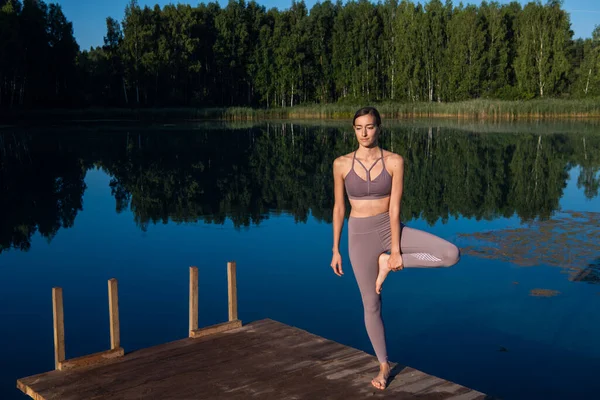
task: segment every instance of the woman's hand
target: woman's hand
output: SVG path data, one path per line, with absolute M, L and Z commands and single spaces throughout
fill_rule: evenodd
M 388 260 L 388 266 L 392 271 L 396 271 L 403 270 L 404 268 L 403 259 L 400 253 L 398 252 L 392 252 L 389 259 Z
M 342 265 L 342 258 L 340 253 L 338 252 L 334 252 L 331 263 L 331 267 L 332 267 L 335 274 L 339 276 L 343 276 Z

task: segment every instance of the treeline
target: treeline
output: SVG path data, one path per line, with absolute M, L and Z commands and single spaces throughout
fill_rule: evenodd
M 109 16 L 103 46 L 79 52 L 73 38 L 71 25 L 64 17 L 59 6 L 34 0 L 0 0 L 0 101 L 3 107 L 76 104 L 82 105 L 141 107 L 182 106 L 204 107 L 219 106 L 286 107 L 301 104 L 368 101 L 429 102 L 448 102 L 478 98 L 519 99 L 558 97 L 592 97 L 600 95 L 600 27 L 596 28 L 591 38 L 573 40 L 569 15 L 558 0 L 535 2 L 522 6 L 517 1 L 507 4 L 482 2 L 480 6 L 453 5 L 452 1 L 430 0 L 423 4 L 405 0 L 387 0 L 375 4 L 366 0 L 352 1 L 346 3 L 326 1 L 315 4 L 309 11 L 303 1 L 293 1 L 289 10 L 267 9 L 253 1 L 231 0 L 224 9 L 215 2 L 194 6 L 180 4 L 142 8 L 133 0 L 127 6 L 121 22 Z
M 91 132 L 45 129 L 27 134 L 0 133 L 0 245 L 0 252 L 10 248 L 27 250 L 36 231 L 49 240 L 62 228 L 72 227 L 78 212 L 84 209 L 85 175 L 90 168 L 100 168 L 111 177 L 110 188 L 115 200 L 115 212 L 131 212 L 137 226 L 143 229 L 158 223 L 223 223 L 229 219 L 236 227 L 258 225 L 272 213 L 288 213 L 301 222 L 313 217 L 320 221 L 331 222 L 333 202 L 332 159 L 355 149 L 355 138 L 336 127 L 314 127 L 286 124 L 243 129 L 192 132 L 180 129 L 150 130 L 143 128 L 129 128 L 119 131 L 95 130 Z M 406 162 L 405 193 L 402 206 L 402 218 L 406 223 L 418 217 L 431 224 L 459 217 L 482 219 L 517 216 L 524 220 L 547 219 L 557 210 L 572 167 L 580 166 L 577 184 L 589 199 L 597 197 L 600 189 L 600 136 L 595 134 L 471 133 L 455 129 L 404 126 L 385 130 L 382 147 L 404 155 Z
M 43 1 L 31 0 L 18 1 L 14 0 L 0 0 L 0 108 L 63 107 L 78 106 L 83 94 L 79 87 L 81 70 L 77 59 L 82 56 L 74 37 L 72 23 L 68 21 L 59 5 L 55 4 L 46 5 Z

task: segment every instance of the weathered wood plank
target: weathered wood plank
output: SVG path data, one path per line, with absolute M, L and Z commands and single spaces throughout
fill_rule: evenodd
M 136 351 L 128 354 L 115 366 L 110 368 L 101 368 L 93 371 L 99 371 L 104 377 L 109 378 L 113 376 L 122 376 L 122 372 L 135 373 L 138 369 L 143 371 L 146 368 L 150 368 L 157 360 L 175 358 L 188 353 L 191 351 L 189 346 L 194 345 L 198 345 L 206 341 L 210 341 L 215 348 L 227 348 L 231 346 L 233 342 L 237 343 L 241 340 L 237 337 L 231 336 L 231 332 L 227 332 L 212 336 L 195 339 L 183 339 Z M 63 385 L 67 386 L 80 380 L 84 375 L 85 371 L 79 371 L 70 373 L 65 375 L 57 375 L 57 371 L 52 371 L 25 378 L 22 380 L 35 382 L 38 387 L 43 390 L 54 385 L 54 380 L 59 376 Z M 262 320 L 246 326 L 240 329 L 252 332 L 264 325 L 268 325 L 273 335 L 277 335 L 286 326 L 280 325 L 272 326 L 268 320 Z M 257 334 L 256 341 L 263 341 Z M 284 332 L 280 335 L 288 334 Z
M 52 289 L 53 319 L 54 343 L 55 364 L 55 368 L 58 369 L 61 362 L 65 360 L 65 348 L 64 325 L 63 293 L 62 288 L 58 287 Z
M 195 343 L 201 343 L 205 338 L 199 339 L 189 339 L 158 346 L 155 351 L 149 351 L 154 348 L 141 350 L 127 355 L 122 362 L 113 367 L 96 370 L 106 378 L 114 377 L 117 379 L 129 380 L 125 377 L 139 372 L 141 375 L 145 375 L 148 368 L 152 368 L 155 364 L 161 360 L 166 363 L 173 359 L 176 363 L 186 356 L 194 354 L 194 348 L 189 346 Z M 261 343 L 264 339 L 259 335 L 255 335 L 252 342 L 245 342 L 236 337 L 226 336 L 228 334 L 221 334 L 219 339 L 211 343 L 216 351 L 231 350 L 233 345 L 248 346 Z M 53 380 L 54 377 L 51 372 L 31 377 L 31 380 L 36 382 L 37 389 L 41 390 L 54 387 Z M 65 384 L 69 384 L 84 381 L 87 379 L 84 373 L 80 374 L 70 374 L 60 379 Z M 270 329 L 273 335 L 277 335 L 277 332 L 283 329 L 274 327 Z M 279 336 L 287 335 L 289 333 L 283 332 Z M 251 330 L 252 326 L 245 329 Z M 278 339 L 274 336 L 272 336 L 274 340 Z M 209 352 L 206 356 L 212 356 Z M 217 357 L 220 355 L 216 354 L 213 356 Z M 258 329 L 261 324 L 257 324 Z M 202 359 L 196 358 L 197 361 Z
M 239 328 L 242 326 L 242 322 L 239 320 L 234 320 L 219 324 L 218 324 L 203 328 L 190 331 L 190 337 L 194 338 L 198 338 L 215 334 Z
M 30 397 L 35 400 L 48 400 L 44 398 L 44 397 L 37 393 L 30 387 L 19 379 L 18 381 L 17 379 L 17 388 Z
M 187 373 L 192 373 L 196 376 L 196 380 L 206 380 L 212 374 L 232 369 L 237 360 L 246 360 L 250 354 L 261 354 L 264 346 L 263 338 L 255 334 L 248 340 L 231 335 L 217 344 L 207 340 L 199 346 L 192 343 L 176 356 L 167 355 L 160 358 L 147 357 L 143 366 L 139 366 L 139 361 L 132 366 L 115 365 L 118 369 L 118 373 L 113 373 L 106 368 L 102 370 L 92 372 L 82 375 L 71 385 L 68 392 L 62 390 L 57 397 L 49 397 L 48 400 L 59 399 L 70 400 L 82 397 L 91 398 L 97 394 L 98 385 L 93 382 L 94 375 L 102 375 L 103 388 L 111 392 L 110 398 L 117 398 L 115 393 L 122 392 L 136 391 L 145 387 L 155 390 L 154 386 L 160 382 L 170 380 L 176 382 Z M 55 392 L 56 388 L 50 388 Z M 155 367 L 160 364 L 160 368 Z
M 51 372 L 24 379 L 34 383 L 34 389 L 46 395 L 48 390 L 58 393 L 60 396 L 48 398 L 63 398 L 64 392 L 56 392 L 55 383 L 58 379 L 63 387 L 75 386 L 78 391 L 83 391 L 89 386 L 95 386 L 95 376 L 101 375 L 104 381 L 108 382 L 112 388 L 121 385 L 132 385 L 136 378 L 147 379 L 148 371 L 153 369 L 160 363 L 162 369 L 168 369 L 177 374 L 181 365 L 187 359 L 193 359 L 192 365 L 200 368 L 205 361 L 208 367 L 219 363 L 231 361 L 223 355 L 237 352 L 247 347 L 262 346 L 264 340 L 263 336 L 256 334 L 246 338 L 226 332 L 213 337 L 194 339 L 185 339 L 165 345 L 161 345 L 129 354 L 115 364 L 86 371 L 79 371 L 58 377 Z M 288 334 L 282 326 L 273 326 L 271 330 L 273 341 Z M 243 357 L 243 353 L 237 356 Z M 204 342 L 210 342 L 203 345 Z
M 460 394 L 455 396 L 450 397 L 446 400 L 477 400 L 482 398 L 481 394 L 479 392 L 473 391 L 468 391 L 470 392 Z
M 124 348 L 118 348 L 79 357 L 63 361 L 59 363 L 59 370 L 64 371 L 71 369 L 87 367 L 107 362 L 116 358 L 124 355 Z
M 65 400 L 88 399 L 92 400 L 145 398 L 178 399 L 186 398 L 203 399 L 221 398 L 228 399 L 269 398 L 312 399 L 357 399 L 367 397 L 381 398 L 443 400 L 451 398 L 458 400 L 482 400 L 486 395 L 408 367 L 394 366 L 398 371 L 386 391 L 380 391 L 370 386 L 370 381 L 378 370 L 378 363 L 375 357 L 360 351 L 283 324 L 269 320 L 261 320 L 233 330 L 195 339 L 190 338 L 134 352 L 103 366 L 71 371 L 55 371 L 19 380 L 20 389 L 34 398 L 48 400 Z
M 189 392 L 188 383 L 196 382 L 189 375 L 196 375 L 201 367 L 203 379 L 212 381 L 220 386 L 222 390 L 233 391 L 239 390 L 240 386 L 250 388 L 255 397 L 259 394 L 272 392 L 274 382 L 283 380 L 282 385 L 285 386 L 287 381 L 295 376 L 296 372 L 283 375 L 279 367 L 281 360 L 291 364 L 298 355 L 294 350 L 294 344 L 298 342 L 298 338 L 286 331 L 287 334 L 276 341 L 269 340 L 251 349 L 245 348 L 244 351 L 250 350 L 243 357 L 235 350 L 231 351 L 231 362 L 227 368 L 220 368 L 209 361 L 206 366 L 190 365 L 190 368 L 180 369 L 177 375 L 177 388 L 153 388 L 151 392 L 144 392 L 144 395 L 159 398 L 172 397 L 170 398 L 211 397 L 204 387 L 199 388 L 197 392 Z M 135 394 L 129 390 L 110 394 L 115 398 L 124 398 Z M 308 356 L 312 355 L 317 358 L 322 352 L 322 348 L 314 347 Z M 302 379 L 296 386 L 302 383 L 310 387 L 314 385 L 311 380 Z M 221 391 L 213 392 L 212 397 L 224 396 Z M 313 367 L 307 366 L 306 371 L 316 371 Z M 272 350 L 283 350 L 275 355 Z M 378 366 L 374 362 L 372 368 Z M 370 357 L 363 353 L 364 357 Z M 194 383 L 192 387 L 198 387 Z

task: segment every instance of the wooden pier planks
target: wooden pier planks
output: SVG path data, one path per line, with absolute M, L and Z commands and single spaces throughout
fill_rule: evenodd
M 395 367 L 395 376 L 386 391 L 380 391 L 370 386 L 370 381 L 379 369 L 376 357 L 307 332 L 272 320 L 267 319 L 248 324 L 240 328 L 195 339 L 188 338 L 133 352 L 104 364 L 65 371 L 53 371 L 17 380 L 17 387 L 35 399 L 53 400 L 92 399 L 244 399 L 252 398 L 295 399 L 359 399 L 369 396 L 377 398 L 477 400 L 488 399 L 484 394 L 408 367 Z

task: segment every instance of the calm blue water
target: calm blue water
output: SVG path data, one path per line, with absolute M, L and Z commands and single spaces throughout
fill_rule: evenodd
M 51 288 L 58 285 L 64 290 L 66 358 L 109 349 L 107 279 L 118 278 L 122 346 L 126 352 L 188 336 L 188 266 L 199 266 L 200 326 L 227 321 L 226 262 L 237 261 L 240 320 L 247 322 L 269 317 L 372 353 L 363 324 L 362 305 L 347 255 L 346 226 L 342 238 L 345 276 L 339 279 L 330 269 L 332 192 L 330 166 L 334 156 L 353 149 L 351 130 L 344 126 L 313 127 L 269 124 L 246 128 L 175 127 L 79 127 L 0 130 L 1 179 L 0 289 L 0 342 L 4 343 L 0 377 L 0 399 L 25 399 L 15 387 L 17 378 L 54 369 Z M 466 252 L 459 264 L 449 269 L 407 270 L 390 275 L 384 290 L 384 311 L 390 359 L 505 399 L 589 399 L 599 393 L 600 349 L 600 287 L 597 279 L 573 280 L 563 267 L 540 262 L 532 266 Z M 453 128 L 430 129 L 426 126 L 399 126 L 388 130 L 384 146 L 404 155 L 408 162 L 403 217 L 409 226 L 429 231 L 463 247 L 473 243 L 467 235 L 525 226 L 532 221 L 551 221 L 563 210 L 600 212 L 599 194 L 600 136 L 590 133 L 476 133 Z M 531 289 L 548 289 L 560 292 L 552 297 L 531 296 Z M 590 226 L 592 239 L 598 235 L 597 227 Z

